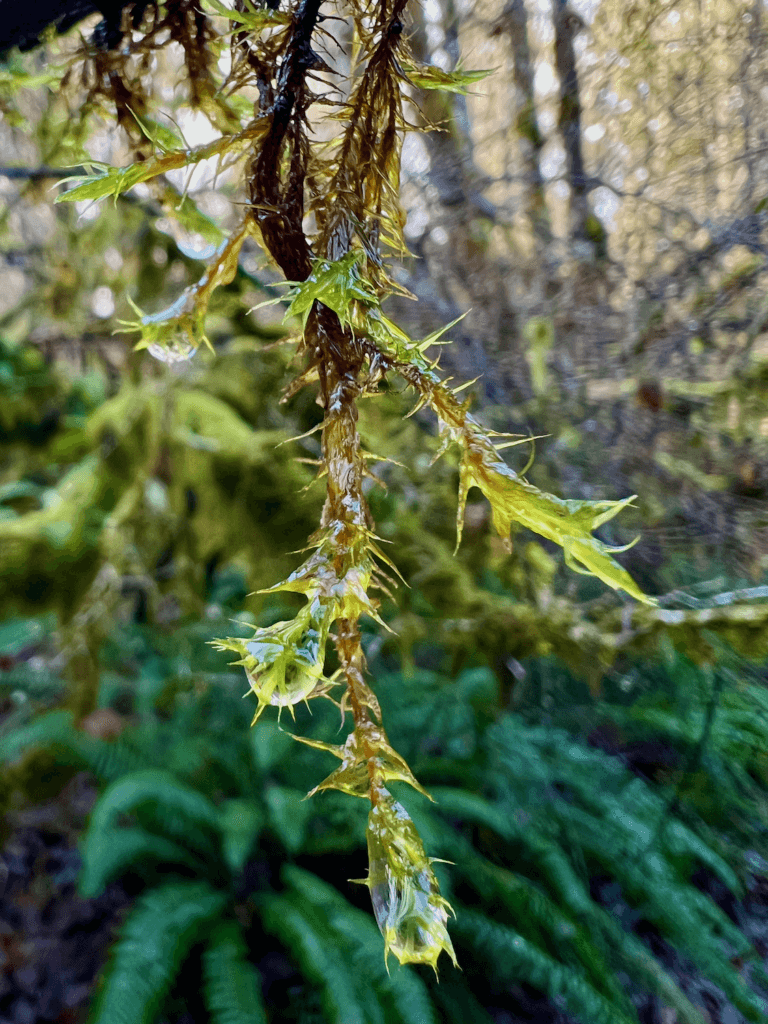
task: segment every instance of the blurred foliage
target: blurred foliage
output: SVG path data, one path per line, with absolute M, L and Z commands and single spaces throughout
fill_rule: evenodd
M 728 919 L 690 882 L 695 872 L 708 871 L 738 898 L 749 878 L 745 854 L 768 851 L 765 834 L 765 691 L 756 659 L 764 659 L 764 607 L 737 594 L 691 600 L 693 609 L 613 609 L 557 595 L 555 560 L 535 541 L 502 555 L 471 522 L 465 546 L 454 558 L 455 525 L 448 509 L 454 470 L 409 478 L 397 465 L 386 467 L 390 489 L 370 492 L 383 537 L 400 543 L 399 566 L 413 586 L 402 603 L 383 608 L 397 635 L 366 631 L 364 640 L 393 742 L 438 801 L 434 808 L 398 792 L 432 851 L 457 865 L 435 868 L 458 916 L 452 929 L 465 972 L 442 968 L 440 989 L 395 967 L 404 994 L 378 974 L 370 958 L 377 934 L 348 878 L 359 874 L 365 819 L 337 793 L 302 798 L 327 768 L 325 754 L 294 743 L 274 721 L 246 730 L 251 710 L 239 700 L 242 683 L 203 641 L 222 633 L 222 614 L 241 620 L 241 637 L 286 615 L 280 594 L 246 597 L 246 579 L 284 551 L 285 522 L 299 535 L 317 508 L 297 506 L 292 494 L 303 468 L 294 461 L 276 474 L 268 398 L 260 408 L 249 389 L 238 398 L 234 368 L 259 360 L 273 380 L 285 372 L 280 349 L 260 355 L 233 346 L 194 379 L 124 385 L 75 423 L 58 425 L 45 443 L 56 446 L 65 435 L 75 466 L 58 465 L 49 482 L 58 488 L 76 467 L 95 465 L 121 487 L 93 540 L 93 558 L 79 599 L 72 583 L 36 602 L 10 590 L 2 642 L 8 658 L 0 685 L 9 698 L 2 732 L 4 806 L 54 793 L 74 767 L 86 767 L 99 777 L 104 792 L 84 841 L 83 892 L 95 892 L 111 878 L 122 877 L 140 896 L 114 953 L 94 1020 L 111 1020 L 127 979 L 141 973 L 131 1017 L 149 1021 L 174 1004 L 174 978 L 203 977 L 203 998 L 213 1014 L 258 1012 L 265 927 L 300 974 L 303 996 L 286 996 L 285 1020 L 301 1019 L 306 998 L 322 1020 L 407 1019 L 411 1002 L 436 1019 L 461 1019 L 470 1005 L 481 1020 L 490 982 L 497 1001 L 513 1000 L 520 982 L 558 1001 L 581 1020 L 634 1019 L 633 1004 L 614 981 L 618 971 L 696 1024 L 699 1010 L 640 938 L 650 928 L 679 949 L 749 1017 L 758 1020 L 760 1003 L 744 988 L 728 958 L 751 953 Z M 89 703 L 74 708 L 86 732 L 65 711 L 34 717 L 39 708 L 71 701 L 78 685 L 61 678 L 80 664 L 68 620 L 95 652 Z M 362 419 L 363 436 L 380 439 L 383 453 L 413 445 L 411 420 L 391 435 L 386 406 L 402 402 L 392 393 Z M 589 881 L 598 875 L 618 887 L 627 906 L 620 921 L 593 896 Z M 333 743 L 336 724 L 332 708 L 312 718 L 308 737 Z M 254 465 L 250 495 L 219 483 L 230 457 L 239 482 Z M 114 724 L 98 715 L 110 706 L 121 714 L 118 740 L 91 735 Z M 632 777 L 616 755 L 637 770 L 638 744 L 651 741 L 646 774 Z M 73 391 L 48 369 L 52 398 L 66 407 Z M 124 517 L 112 518 L 135 473 L 142 482 Z M 205 572 L 186 570 L 191 544 L 206 551 Z M 9 503 L 9 523 L 41 512 L 28 504 Z M 173 452 L 164 478 L 153 474 L 163 443 Z M 265 515 L 258 496 L 265 479 L 274 490 L 270 517 Z M 234 988 L 216 983 L 213 965 L 227 961 Z M 317 416 L 309 405 L 294 410 L 296 431 Z M 409 674 L 391 673 L 402 657 L 413 667 Z M 277 988 L 261 998 L 274 1013 Z M 198 419 L 184 419 L 191 393 Z M 495 975 L 472 964 L 502 964 Z M 743 650 L 729 654 L 723 634 Z
M 488 1004 L 513 1008 L 520 983 L 561 1002 L 579 1021 L 635 1021 L 637 1000 L 649 990 L 691 1024 L 706 1018 L 641 938 L 656 934 L 679 950 L 750 1020 L 766 1020 L 764 1002 L 753 986 L 766 983 L 747 941 L 727 915 L 693 881 L 704 872 L 738 899 L 751 875 L 745 853 L 764 841 L 765 771 L 754 771 L 754 745 L 766 749 L 765 717 L 742 696 L 742 719 L 751 717 L 751 738 L 719 732 L 714 718 L 697 764 L 686 764 L 687 745 L 679 747 L 685 788 L 674 774 L 652 781 L 634 766 L 629 745 L 626 764 L 579 738 L 572 705 L 552 706 L 553 715 L 571 716 L 570 731 L 527 715 L 500 713 L 497 681 L 486 668 L 468 668 L 455 679 L 422 668 L 407 678 L 372 661 L 392 738 L 438 801 L 400 793 L 430 848 L 454 863 L 436 867 L 457 914 L 453 930 L 464 971 L 443 966 L 440 984 L 413 968 L 395 966 L 389 976 L 374 951 L 379 941 L 358 887 L 346 881 L 365 845 L 365 813 L 337 792 L 303 798 L 327 759 L 324 753 L 294 742 L 286 728 L 266 720 L 250 731 L 239 673 L 224 672 L 205 641 L 221 626 L 214 620 L 166 629 L 131 624 L 115 631 L 103 648 L 99 710 L 78 729 L 67 711 L 51 710 L 2 736 L 6 773 L 34 799 L 42 779 L 23 772 L 23 753 L 33 747 L 47 751 L 52 772 L 86 768 L 98 778 L 102 790 L 83 840 L 82 895 L 95 895 L 117 877 L 138 897 L 117 939 L 92 1020 L 153 1022 L 176 1006 L 175 978 L 200 978 L 200 995 L 184 989 L 185 1006 L 194 1010 L 202 999 L 214 1020 L 304 1020 L 304 1000 L 317 1007 L 318 1021 L 462 1021 L 469 1005 L 483 1021 Z M 634 736 L 622 715 L 647 725 L 646 709 L 661 705 L 681 666 L 660 666 L 656 675 L 646 672 L 642 699 L 604 702 L 603 711 Z M 732 784 L 741 787 L 737 819 L 722 816 L 720 800 L 698 800 L 710 786 L 722 794 L 729 783 L 720 776 L 724 760 L 751 775 L 748 788 L 736 772 Z M 41 705 L 40 692 L 9 672 L 0 683 L 19 705 Z M 318 742 L 334 738 L 338 716 L 317 706 L 307 734 Z M 728 676 L 720 685 L 718 710 L 726 719 L 743 690 Z M 711 697 L 711 674 L 689 666 L 688 687 Z M 613 894 L 610 906 L 597 899 L 589 881 L 598 875 Z M 291 985 L 275 980 L 275 955 L 289 961 Z M 748 963 L 746 984 L 733 959 Z M 41 643 L 32 623 L 26 641 Z

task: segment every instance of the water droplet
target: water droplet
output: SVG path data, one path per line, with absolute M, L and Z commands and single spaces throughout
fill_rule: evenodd
M 161 362 L 168 364 L 177 364 L 191 359 L 198 349 L 189 342 L 184 340 L 179 340 L 163 345 L 156 343 L 151 344 L 147 347 L 147 351 L 155 358 Z

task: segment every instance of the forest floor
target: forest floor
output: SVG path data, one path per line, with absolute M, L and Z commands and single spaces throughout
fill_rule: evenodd
M 76 891 L 81 862 L 77 842 L 98 793 L 87 773 L 78 773 L 56 799 L 9 814 L 6 825 L 7 838 L 0 856 L 0 1024 L 37 1024 L 45 1021 L 60 1024 L 79 1024 L 86 1019 L 96 977 L 105 960 L 107 950 L 130 899 L 119 885 L 112 885 L 96 899 L 82 899 Z

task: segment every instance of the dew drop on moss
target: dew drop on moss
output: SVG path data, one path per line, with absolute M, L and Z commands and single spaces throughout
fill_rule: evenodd
M 165 345 L 155 343 L 148 345 L 147 350 L 153 357 L 161 362 L 168 364 L 177 364 L 191 359 L 197 350 L 191 343 L 181 340 Z

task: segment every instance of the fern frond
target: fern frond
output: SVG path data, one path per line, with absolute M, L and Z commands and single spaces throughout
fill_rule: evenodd
M 122 929 L 121 935 L 113 949 L 110 964 L 92 1018 L 92 1024 L 153 1024 L 182 962 L 207 925 L 221 913 L 227 898 L 225 894 L 216 892 L 204 882 L 173 882 L 151 890 L 140 897 Z
M 148 760 L 139 752 L 120 740 L 109 742 L 92 737 L 76 729 L 72 712 L 61 710 L 56 710 L 41 716 L 3 738 L 2 758 L 7 761 L 34 747 L 39 747 L 52 750 L 58 762 L 89 770 L 102 781 L 111 781 L 131 770 L 145 766 Z
M 24 662 L 8 670 L 0 672 L 0 692 L 19 692 L 36 701 L 53 701 L 64 693 L 66 689 L 66 682 L 46 668 L 33 670 Z
M 220 816 L 222 854 L 227 865 L 233 874 L 240 873 L 253 847 L 257 837 L 264 823 L 263 813 L 253 801 L 241 799 L 229 799 L 221 806 Z
M 462 860 L 462 869 L 471 880 L 473 886 L 491 906 L 502 905 L 509 911 L 524 937 L 566 962 L 578 966 L 586 975 L 590 983 L 603 995 L 630 1016 L 633 1009 L 617 980 L 603 950 L 597 945 L 598 935 L 593 936 L 590 929 L 567 915 L 543 892 L 538 889 L 529 879 L 497 866 L 476 855 Z
M 598 821 L 571 804 L 558 810 L 575 824 L 582 848 L 606 867 L 622 886 L 643 909 L 643 915 L 652 922 L 679 947 L 684 949 L 701 970 L 724 991 L 730 1000 L 751 1020 L 760 1020 L 761 1004 L 732 967 L 722 948 L 721 939 L 725 938 L 734 948 L 738 955 L 752 956 L 752 948 L 744 935 L 709 898 L 689 884 L 680 882 L 673 874 L 668 863 L 658 851 L 647 852 L 641 859 L 628 858 L 623 838 L 607 827 L 605 819 Z
M 30 723 L 16 730 L 4 738 L 2 754 L 3 760 L 10 761 L 27 750 L 36 747 L 48 747 L 69 737 L 73 729 L 73 712 L 58 710 L 40 716 Z
M 572 967 L 559 963 L 511 929 L 494 923 L 487 917 L 474 911 L 463 909 L 457 912 L 456 930 L 497 977 L 505 983 L 527 982 L 551 998 L 561 997 L 568 1010 L 586 1024 L 636 1024 L 636 1017 L 625 1014 L 611 1001 L 602 996 L 587 980 L 583 973 Z
M 313 874 L 293 865 L 283 868 L 282 876 L 287 885 L 305 901 L 319 911 L 342 942 L 351 961 L 361 975 L 374 986 L 385 1008 L 390 1000 L 396 1016 L 387 1015 L 387 1024 L 396 1020 L 406 1024 L 439 1024 L 436 1012 L 426 987 L 414 970 L 400 964 L 391 971 L 386 970 L 380 956 L 380 933 L 368 915 L 350 905 L 337 890 Z
M 563 730 L 540 729 L 527 731 L 541 754 L 555 762 L 549 770 L 555 773 L 573 790 L 578 792 L 581 802 L 603 818 L 608 818 L 620 825 L 629 840 L 639 847 L 652 844 L 656 837 L 667 854 L 677 858 L 694 858 L 707 867 L 735 894 L 740 894 L 742 887 L 735 873 L 722 857 L 682 822 L 669 816 L 665 798 L 641 778 L 634 777 L 615 759 L 599 750 L 591 750 L 573 740 Z M 609 784 L 595 785 L 596 775 L 603 778 Z
M 621 966 L 645 988 L 659 995 L 668 1006 L 675 1008 L 683 1024 L 704 1024 L 704 1018 L 650 951 L 635 935 L 625 930 L 611 914 L 590 899 L 582 914 L 565 914 L 554 898 L 523 875 L 514 873 L 484 858 L 454 829 L 445 824 L 443 834 L 433 826 L 433 839 L 439 852 L 451 857 L 469 885 L 494 908 L 500 904 L 508 910 L 515 925 L 523 935 L 540 945 L 548 944 L 553 954 L 572 962 L 574 954 L 599 992 L 616 1000 L 619 1007 L 627 1005 L 615 978 L 616 965 Z M 481 798 L 458 790 L 432 789 L 437 801 L 437 810 L 463 817 L 461 810 L 468 811 L 465 820 L 499 820 L 486 814 L 487 808 L 496 809 Z
M 682 1024 L 705 1024 L 705 1019 L 699 1010 L 693 1005 L 672 976 L 667 972 L 644 944 L 634 935 L 624 929 L 614 917 L 596 904 L 589 923 L 596 934 L 602 932 L 610 946 L 618 962 L 623 964 L 629 973 L 636 977 L 640 983 L 650 991 L 659 995 L 664 1002 L 676 1011 Z
M 556 805 L 556 817 L 571 824 L 582 848 L 616 877 L 633 897 L 644 905 L 644 913 L 667 933 L 682 941 L 692 934 L 701 936 L 707 926 L 732 942 L 738 953 L 747 954 L 750 947 L 743 934 L 708 897 L 680 878 L 658 848 L 646 848 L 628 838 L 621 824 L 612 818 L 603 817 L 597 818 L 582 808 L 561 802 Z
M 470 1020 L 474 1024 L 494 1024 L 497 1018 L 493 1018 L 475 996 L 463 978 L 456 972 L 450 972 L 435 989 L 435 1001 L 443 1011 L 445 1024 L 465 1024 Z
M 114 741 L 105 741 L 73 730 L 71 735 L 63 738 L 56 751 L 57 755 L 74 765 L 88 770 L 102 783 L 113 782 L 129 772 L 145 767 L 149 760 L 147 756 L 139 747 L 135 747 L 119 738 Z
M 524 827 L 516 818 L 514 812 L 510 813 L 482 797 L 459 790 L 433 787 L 432 792 L 442 811 L 454 814 L 461 819 L 476 822 L 492 829 L 512 844 L 519 845 L 526 851 L 527 858 L 537 865 L 537 869 L 542 873 L 571 913 L 577 916 L 589 913 L 593 905 L 586 882 L 579 877 L 563 849 L 542 833 L 533 822 L 527 822 Z
M 131 867 L 140 865 L 148 859 L 162 863 L 184 865 L 202 873 L 206 867 L 202 861 L 176 843 L 138 828 L 108 828 L 89 829 L 82 848 L 83 866 L 78 885 L 81 895 L 87 898 L 95 897 L 105 889 L 109 882 L 121 876 Z
M 267 1024 L 258 972 L 247 959 L 247 951 L 240 926 L 233 920 L 222 920 L 215 925 L 208 939 L 203 956 L 203 972 L 205 1000 L 211 1015 L 212 1024 Z
M 265 928 L 278 937 L 298 962 L 305 976 L 320 988 L 328 1024 L 369 1024 L 366 1009 L 358 991 L 355 979 L 347 964 L 336 955 L 333 933 L 322 926 L 304 906 L 286 896 L 272 896 L 265 900 L 263 906 L 263 917 Z
M 146 769 L 131 773 L 111 784 L 105 791 L 93 812 L 89 832 L 94 835 L 113 829 L 121 815 L 145 809 L 163 832 L 199 850 L 210 852 L 212 848 L 211 835 L 219 831 L 221 818 L 218 808 L 201 793 L 181 783 L 169 773 L 158 769 Z

